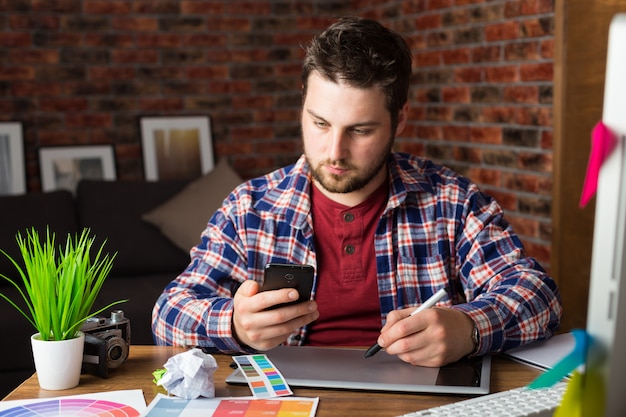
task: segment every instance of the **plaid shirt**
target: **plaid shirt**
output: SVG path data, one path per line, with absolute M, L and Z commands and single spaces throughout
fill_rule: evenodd
M 551 336 L 558 328 L 562 311 L 559 294 L 554 282 L 534 259 L 525 256 L 522 244 L 504 218 L 502 209 L 492 198 L 480 192 L 475 184 L 449 170 L 424 159 L 394 152 L 388 162 L 390 187 L 388 204 L 379 221 L 375 238 L 381 318 L 383 322 L 391 310 L 419 305 L 440 288 L 449 285 L 451 296 L 438 304 L 461 310 L 471 317 L 479 329 L 480 341 L 477 354 L 505 350 Z M 157 301 L 153 314 L 153 329 L 156 343 L 203 347 L 224 352 L 246 351 L 232 335 L 233 294 L 243 280 L 254 279 L 261 284 L 265 265 L 270 262 L 316 264 L 311 212 L 309 167 L 302 156 L 296 163 L 240 185 L 225 200 L 222 206 L 212 217 L 202 235 L 202 242 L 191 250 L 191 263 L 184 272 L 168 285 Z M 287 345 L 300 345 L 306 340 L 307 327 L 303 327 L 289 336 Z

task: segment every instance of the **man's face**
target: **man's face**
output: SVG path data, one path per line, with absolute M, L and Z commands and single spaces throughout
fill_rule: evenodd
M 394 136 L 404 128 L 408 106 L 401 110 L 397 130 L 392 133 L 391 118 L 385 104 L 385 94 L 378 88 L 361 89 L 352 87 L 342 82 L 337 83 L 324 79 L 314 71 L 309 77 L 306 97 L 303 106 L 301 121 L 305 155 L 312 171 L 315 185 L 331 199 L 360 203 L 387 178 L 386 162 L 393 144 Z

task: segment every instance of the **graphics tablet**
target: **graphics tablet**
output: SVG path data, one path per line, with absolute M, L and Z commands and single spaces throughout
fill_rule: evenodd
M 486 356 L 462 360 L 439 368 L 420 367 L 411 365 L 382 351 L 366 360 L 363 356 L 365 350 L 352 348 L 302 347 L 279 346 L 265 353 L 291 387 L 302 387 L 428 393 L 477 395 L 489 393 L 491 364 L 491 356 Z M 226 378 L 226 382 L 232 384 L 246 384 L 245 376 L 237 369 Z

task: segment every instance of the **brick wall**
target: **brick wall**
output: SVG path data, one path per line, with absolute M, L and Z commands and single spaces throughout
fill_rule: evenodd
M 334 16 L 352 13 L 376 18 L 406 35 L 414 54 L 415 78 L 411 93 L 412 121 L 398 142 L 398 149 L 426 155 L 467 175 L 499 199 L 530 252 L 548 266 L 550 247 L 552 127 L 553 0 L 356 0 L 352 1 L 296 0 L 206 0 L 3 0 L 0 11 L 0 120 L 22 121 L 24 127 L 28 190 L 40 190 L 38 150 L 41 146 L 98 144 L 114 144 L 118 179 L 143 179 L 143 170 L 138 119 L 144 115 L 210 114 L 216 157 L 227 157 L 244 177 L 256 175 L 295 160 L 300 153 L 299 126 L 301 45 L 330 22 Z

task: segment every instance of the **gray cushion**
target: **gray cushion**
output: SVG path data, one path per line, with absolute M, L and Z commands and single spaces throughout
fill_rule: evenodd
M 234 188 L 239 185 L 242 181 L 238 174 L 231 168 L 226 159 L 221 159 L 214 169 L 207 174 L 195 180 L 173 197 L 144 215 L 143 219 L 159 228 L 159 230 L 181 249 L 187 251 L 200 242 L 201 233 L 206 227 L 208 221 L 213 214 L 221 205 L 223 201 Z

